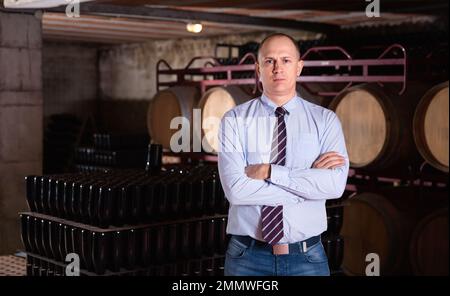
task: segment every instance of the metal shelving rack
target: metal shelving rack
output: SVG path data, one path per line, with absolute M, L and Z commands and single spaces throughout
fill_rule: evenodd
M 335 69 L 336 73 L 328 75 L 301 75 L 297 81 L 304 85 L 311 82 L 330 83 L 347 83 L 346 87 L 338 92 L 327 92 L 317 93 L 318 95 L 329 96 L 333 96 L 349 87 L 354 83 L 371 82 L 375 82 L 380 84 L 387 83 L 401 83 L 401 88 L 398 94 L 402 94 L 406 88 L 407 65 L 406 50 L 400 44 L 393 44 L 385 49 L 377 58 L 369 59 L 353 59 L 349 53 L 341 47 L 337 46 L 327 46 L 310 48 L 303 56 L 304 64 L 304 69 L 312 68 Z M 159 60 L 156 66 L 156 86 L 158 91 L 164 87 L 168 87 L 181 84 L 199 86 L 202 95 L 208 87 L 213 86 L 236 85 L 254 85 L 254 93 L 256 94 L 257 87 L 261 91 L 255 67 L 256 57 L 253 53 L 248 53 L 235 65 L 221 65 L 216 57 L 194 57 L 184 68 L 178 69 L 172 68 L 166 60 Z M 387 67 L 402 67 L 402 74 L 382 75 L 373 75 L 370 70 L 380 66 Z M 255 77 L 247 78 L 233 78 L 238 74 L 243 72 L 253 72 Z M 161 81 L 162 75 L 176 75 L 176 80 L 168 82 Z M 218 75 L 226 73 L 226 79 L 206 79 L 207 75 Z M 348 71 L 360 69 L 360 73 L 356 74 L 347 73 L 343 74 L 337 72 L 345 67 Z M 203 67 L 191 67 L 198 60 L 208 60 Z M 325 56 L 331 53 L 338 54 L 342 58 L 329 59 Z M 318 60 L 308 59 L 315 54 L 325 57 Z M 390 57 L 395 50 L 401 53 L 400 57 Z M 204 78 L 200 80 L 186 79 L 186 74 L 187 76 Z M 165 65 L 165 69 L 161 68 Z
M 181 84 L 186 85 L 195 85 L 199 87 L 202 95 L 205 92 L 207 87 L 213 86 L 236 85 L 257 85 L 257 77 L 255 74 L 253 78 L 233 78 L 233 74 L 251 71 L 255 73 L 255 66 L 256 58 L 254 54 L 248 53 L 241 59 L 237 65 L 221 65 L 216 57 L 193 57 L 184 69 L 173 69 L 166 60 L 158 60 L 156 67 L 156 81 L 157 91 L 161 90 L 161 87 L 168 87 Z M 160 78 L 161 75 L 176 75 L 176 81 L 162 82 Z M 192 64 L 198 60 L 210 60 L 205 62 L 204 67 L 198 68 L 192 68 Z M 226 74 L 226 79 L 207 79 L 207 75 L 222 74 Z M 203 78 L 204 79 L 196 81 L 186 79 L 186 75 Z M 161 69 L 162 65 L 166 66 L 167 69 Z M 247 62 L 252 62 L 252 64 L 248 64 Z M 253 91 L 256 92 L 256 87 Z
M 303 56 L 305 69 L 312 68 L 333 68 L 337 71 L 344 67 L 349 71 L 357 69 L 361 72 L 357 74 L 345 73 L 347 74 L 321 75 L 302 75 L 298 78 L 298 82 L 308 89 L 307 84 L 309 82 L 336 83 L 348 83 L 345 87 L 339 91 L 335 92 L 320 92 L 312 93 L 323 96 L 334 96 L 343 91 L 355 83 L 377 83 L 381 85 L 385 83 L 400 83 L 401 87 L 398 93 L 400 95 L 406 90 L 407 70 L 407 57 L 405 48 L 398 44 L 392 44 L 383 51 L 377 58 L 367 59 L 354 59 L 346 50 L 339 46 L 331 46 L 313 47 L 307 50 Z M 369 71 L 378 67 L 401 67 L 401 74 L 389 74 L 381 75 L 373 74 Z M 325 54 L 333 52 L 342 56 L 342 59 L 327 59 Z M 326 58 L 317 60 L 308 60 L 309 56 L 315 54 Z M 396 49 L 396 53 L 401 53 L 401 57 L 390 57 Z

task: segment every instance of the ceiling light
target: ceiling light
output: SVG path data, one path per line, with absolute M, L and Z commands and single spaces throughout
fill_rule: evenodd
M 198 23 L 188 23 L 186 26 L 187 31 L 193 33 L 200 33 L 202 30 L 202 24 Z

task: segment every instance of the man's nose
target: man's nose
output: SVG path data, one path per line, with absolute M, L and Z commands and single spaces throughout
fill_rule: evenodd
M 280 71 L 280 64 L 276 61 L 274 61 L 273 68 L 273 72 L 276 73 Z

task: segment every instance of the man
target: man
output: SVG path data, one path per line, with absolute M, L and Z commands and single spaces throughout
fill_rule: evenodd
M 288 35 L 276 33 L 261 41 L 256 68 L 264 90 L 262 96 L 237 106 L 225 114 L 220 123 L 218 162 L 220 178 L 226 196 L 230 204 L 227 231 L 231 236 L 226 254 L 225 275 L 330 275 L 328 262 L 319 235 L 327 229 L 325 200 L 340 198 L 345 188 L 349 165 L 342 128 L 336 115 L 330 110 L 303 100 L 296 94 L 296 78 L 300 75 L 303 65 L 298 48 L 294 40 Z

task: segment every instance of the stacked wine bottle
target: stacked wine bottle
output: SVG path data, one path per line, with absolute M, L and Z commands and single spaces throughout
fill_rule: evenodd
M 76 170 L 80 172 L 103 171 L 101 170 L 116 168 L 143 168 L 145 161 L 147 144 L 149 141 L 149 136 L 137 134 L 136 135 L 103 133 L 94 133 L 92 138 L 93 142 L 92 146 L 78 147 L 76 150 L 75 158 L 76 162 Z
M 161 147 L 149 145 L 146 170 L 121 169 L 26 177 L 26 195 L 31 212 L 21 213 L 22 238 L 27 254 L 27 274 L 32 275 L 65 275 L 68 262 L 66 257 L 72 253 L 79 257 L 80 275 L 222 275 L 228 236 L 226 232 L 228 204 L 223 192 L 216 165 L 200 164 L 196 166 L 166 166 L 161 169 Z M 342 206 L 339 201 L 327 201 L 328 230 L 322 235 L 322 240 L 329 259 L 331 274 L 339 272 L 343 254 L 343 239 L 339 234 L 342 223 Z
M 41 176 L 30 176 L 26 177 L 27 199 L 31 212 L 21 213 L 22 237 L 28 257 L 27 272 L 31 275 L 65 275 L 67 255 L 74 253 L 79 257 L 81 275 L 223 275 L 224 255 L 228 239 L 226 232 L 228 203 L 224 196 L 217 171 L 217 166 L 199 165 L 194 167 L 171 166 L 162 169 L 132 170 L 115 170 Z

